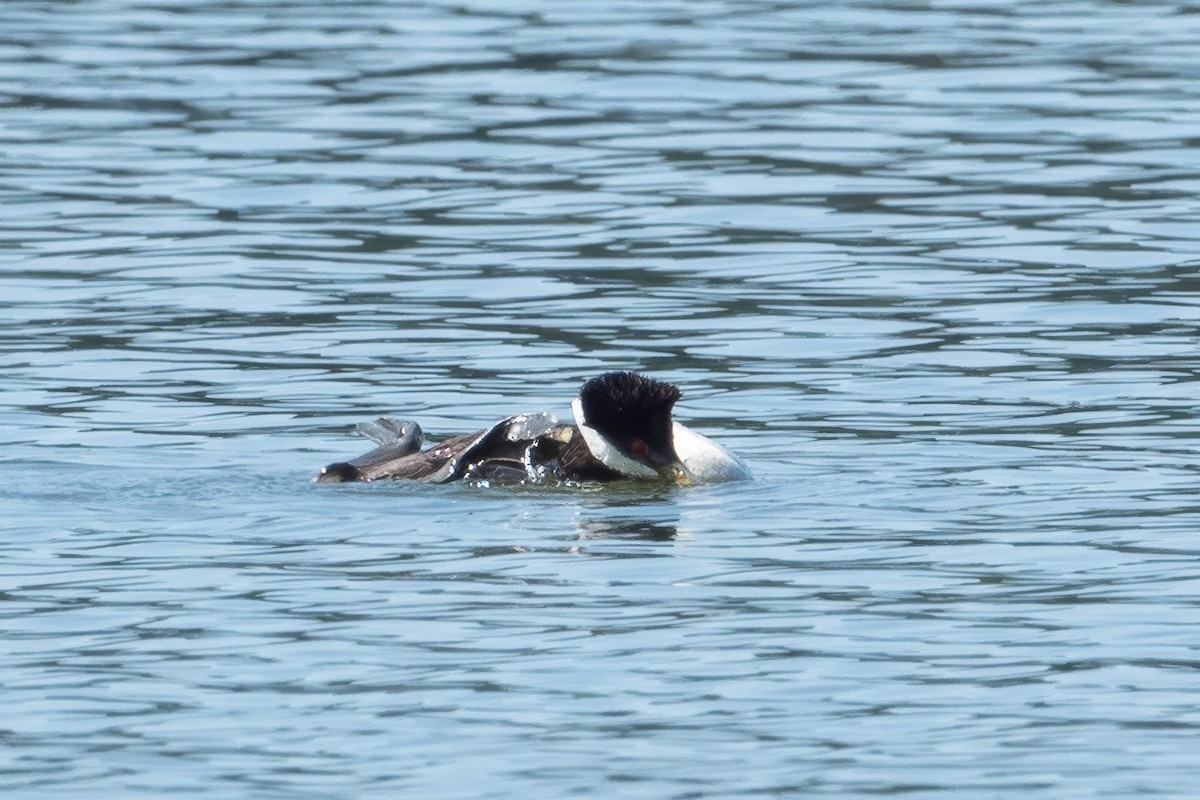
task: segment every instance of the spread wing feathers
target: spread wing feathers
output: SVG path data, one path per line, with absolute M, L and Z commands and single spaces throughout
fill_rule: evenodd
M 446 482 L 460 479 L 471 466 L 487 461 L 519 462 L 523 457 L 525 450 L 537 439 L 558 424 L 557 418 L 547 413 L 517 415 L 500 421 L 485 431 L 427 480 L 431 482 Z
M 393 479 L 440 483 L 461 479 L 473 464 L 487 459 L 520 460 L 524 451 L 533 441 L 558 423 L 549 413 L 509 417 L 482 431 L 456 436 L 424 451 L 419 451 L 421 435 L 417 423 L 401 422 L 387 417 L 359 426 L 358 431 L 381 445 L 373 450 L 352 460 L 331 464 L 322 469 L 316 478 L 317 482 L 345 482 Z
M 385 445 L 395 443 L 402 446 L 412 452 L 418 451 L 423 443 L 423 434 L 421 428 L 415 421 L 407 420 L 398 420 L 392 417 L 385 416 L 371 422 L 357 423 L 355 432 L 381 445 Z

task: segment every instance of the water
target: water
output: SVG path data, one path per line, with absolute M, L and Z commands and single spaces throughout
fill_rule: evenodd
M 778 3 L 229 2 L 116 0 L 104 3 L 19 2 L 0 8 L 0 520 L 0 686 L 0 783 L 5 797 L 606 797 L 1191 797 L 1200 772 L 1197 365 L 1200 184 L 1200 15 L 1194 5 L 1090 2 Z M 319 465 L 363 451 L 353 423 L 394 412 L 443 437 L 521 410 L 563 414 L 582 379 L 615 368 L 639 368 L 683 387 L 679 417 L 746 458 L 754 483 L 685 489 L 551 490 L 309 483 Z

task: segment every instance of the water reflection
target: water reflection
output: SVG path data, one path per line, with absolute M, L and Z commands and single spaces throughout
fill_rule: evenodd
M 679 531 L 676 525 L 658 523 L 635 519 L 595 519 L 578 521 L 579 538 L 586 540 L 591 539 L 612 538 L 664 542 L 673 541 L 680 537 Z
M 98 789 L 134 798 L 201 790 L 320 797 L 383 792 L 416 796 L 595 794 L 616 783 L 630 797 L 918 794 L 945 796 L 1177 795 L 1196 776 L 1194 618 L 1196 260 L 1195 56 L 1200 19 L 1186 4 L 1070 3 L 553 3 L 129 3 L 8 3 L 0 39 L 0 318 L 3 559 L 5 728 L 10 796 Z M 583 378 L 636 367 L 681 385 L 680 419 L 748 458 L 758 480 L 735 487 L 595 492 L 421 486 L 311 487 L 310 467 L 345 455 L 354 423 L 388 413 L 417 419 L 437 439 L 525 410 L 565 415 Z

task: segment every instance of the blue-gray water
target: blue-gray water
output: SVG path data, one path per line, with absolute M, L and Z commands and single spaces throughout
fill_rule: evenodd
M 10 2 L 0 7 L 0 790 L 5 798 L 325 798 L 1136 797 L 1193 797 L 1200 774 L 1200 434 L 1197 385 L 1200 285 L 1200 6 L 1182 3 L 1052 2 L 372 2 L 145 0 Z M 388 412 L 417 418 L 434 437 L 480 426 L 508 412 L 567 409 L 581 380 L 610 368 L 639 368 L 683 387 L 679 416 L 747 459 L 754 483 L 690 489 L 549 490 L 309 483 L 319 465 L 364 451 L 352 424 Z

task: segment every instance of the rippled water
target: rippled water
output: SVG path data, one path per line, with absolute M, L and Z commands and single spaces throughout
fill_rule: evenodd
M 12 2 L 0 7 L 0 516 L 2 520 L 0 782 L 5 797 L 647 797 L 1191 797 L 1200 774 L 1198 325 L 1200 321 L 1200 7 L 1190 4 L 1089 2 L 583 3 L 117 0 L 102 3 Z M 640 368 L 683 387 L 679 416 L 746 458 L 754 483 L 690 489 L 492 490 L 462 486 L 313 486 L 316 467 L 365 450 L 352 425 L 385 412 L 414 417 L 436 437 L 522 410 L 565 414 L 581 380 L 614 368 Z

